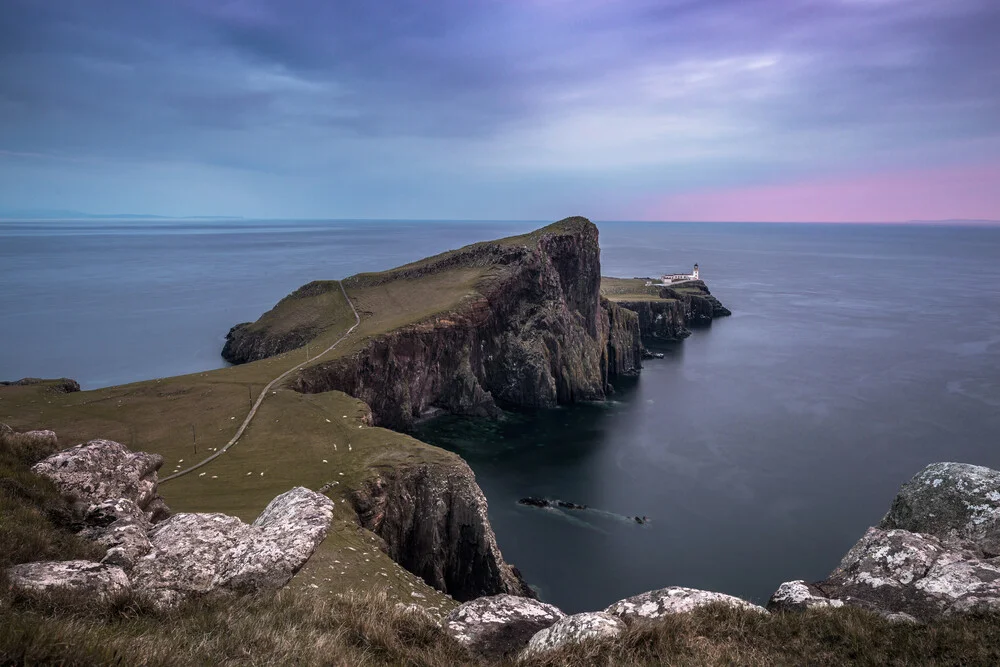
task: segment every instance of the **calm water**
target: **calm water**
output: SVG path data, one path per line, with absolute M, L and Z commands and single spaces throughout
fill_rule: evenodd
M 885 512 L 898 486 L 929 461 L 957 460 L 1000 468 L 1000 229 L 867 226 L 713 225 L 601 224 L 604 273 L 625 276 L 656 274 L 700 263 L 706 282 L 735 315 L 666 350 L 667 358 L 647 362 L 641 378 L 620 388 L 612 402 L 513 416 L 498 424 L 446 418 L 424 426 L 422 438 L 462 453 L 478 475 L 503 552 L 548 599 L 569 611 L 600 608 L 627 595 L 670 584 L 721 590 L 762 602 L 785 579 L 823 577 L 861 534 Z M 255 318 L 282 296 L 308 280 L 384 268 L 477 240 L 528 230 L 534 223 L 191 223 L 99 225 L 95 223 L 0 224 L 0 378 L 68 375 L 91 387 L 218 367 L 223 336 L 233 323 Z M 515 500 L 528 494 L 562 499 L 595 507 L 585 512 L 541 510 L 518 506 Z M 647 515 L 651 522 L 640 527 L 625 516 Z

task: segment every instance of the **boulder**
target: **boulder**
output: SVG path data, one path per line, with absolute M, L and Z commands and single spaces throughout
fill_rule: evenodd
M 132 452 L 120 443 L 107 440 L 94 440 L 56 453 L 44 459 L 32 467 L 33 472 L 51 479 L 64 494 L 73 496 L 79 500 L 94 504 L 125 497 L 143 510 L 149 519 L 155 522 L 165 517 L 169 512 L 157 494 L 157 471 L 162 464 L 162 456 L 140 452 Z
M 28 563 L 13 566 L 8 571 L 11 584 L 14 589 L 33 592 L 67 594 L 84 599 L 104 599 L 127 593 L 130 589 L 130 583 L 124 571 L 119 567 L 82 560 L 73 561 L 51 561 Z
M 767 603 L 767 610 L 773 612 L 798 612 L 813 608 L 836 607 L 843 607 L 843 601 L 828 598 L 820 589 L 801 580 L 796 580 L 782 583 Z
M 865 535 L 848 553 L 826 581 L 816 584 L 829 597 L 839 599 L 848 604 L 864 607 L 890 617 L 900 614 L 922 620 L 929 620 L 942 615 L 996 609 L 1000 609 L 1000 563 L 980 558 L 977 551 L 946 544 L 937 537 L 900 530 L 885 530 L 871 527 Z
M 154 526 L 150 532 L 151 551 L 137 562 L 131 574 L 135 587 L 162 604 L 169 604 L 184 597 L 218 591 L 243 593 L 282 587 L 298 571 L 325 537 L 333 515 L 333 502 L 326 497 L 302 487 L 297 487 L 274 499 L 251 526 L 237 518 L 217 513 L 179 513 Z
M 899 529 L 932 535 L 948 542 L 972 541 L 986 556 L 1000 556 L 1000 472 L 980 466 L 948 462 L 931 464 L 902 486 L 891 507 L 879 527 L 885 529 Z
M 81 532 L 81 536 L 93 540 L 109 549 L 101 562 L 121 567 L 127 570 L 131 569 L 137 561 L 151 550 L 151 544 L 147 533 L 152 525 L 143 511 L 132 501 L 126 498 L 118 498 L 90 506 L 84 518 L 85 527 Z
M 716 603 L 722 603 L 735 607 L 767 613 L 767 609 L 730 595 L 683 587 L 669 587 L 647 592 L 621 600 L 609 606 L 605 611 L 609 614 L 625 619 L 639 618 L 644 619 L 656 619 L 667 615 L 688 612 L 700 607 Z
M 446 632 L 477 655 L 497 658 L 515 655 L 522 650 L 536 633 L 550 626 L 567 616 L 556 607 L 530 598 L 503 594 L 483 597 L 464 603 L 447 615 L 441 624 Z
M 549 627 L 539 631 L 532 637 L 520 655 L 522 659 L 546 653 L 566 645 L 576 644 L 589 639 L 614 639 L 622 633 L 626 626 L 618 617 L 602 612 L 588 612 L 565 617 Z

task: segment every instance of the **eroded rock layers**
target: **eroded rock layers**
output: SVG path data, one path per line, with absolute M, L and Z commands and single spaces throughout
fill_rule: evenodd
M 537 237 L 522 244 L 503 242 L 477 244 L 414 267 L 371 276 L 359 276 L 345 281 L 348 290 L 384 281 L 412 279 L 458 266 L 490 267 L 489 277 L 479 282 L 478 296 L 467 300 L 453 311 L 418 324 L 405 326 L 372 338 L 354 355 L 300 370 L 290 384 L 305 394 L 338 389 L 369 403 L 378 425 L 405 429 L 432 407 L 475 416 L 496 416 L 501 406 L 549 407 L 564 403 L 605 398 L 615 378 L 638 373 L 642 359 L 637 316 L 600 296 L 599 230 L 585 218 L 571 218 L 537 232 Z

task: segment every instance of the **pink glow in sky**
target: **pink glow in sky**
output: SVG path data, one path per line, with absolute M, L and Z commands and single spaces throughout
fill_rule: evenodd
M 954 219 L 1000 220 L 1000 164 L 889 172 L 861 176 L 798 181 L 777 185 L 712 190 L 668 195 L 656 199 L 642 209 L 642 218 L 653 220 L 704 221 L 845 222 L 883 222 Z

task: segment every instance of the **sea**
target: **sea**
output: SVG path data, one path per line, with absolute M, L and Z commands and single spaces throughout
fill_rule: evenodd
M 620 382 L 609 401 L 538 411 L 516 411 L 495 422 L 445 416 L 419 426 L 418 437 L 464 456 L 488 498 L 490 517 L 503 553 L 546 600 L 570 612 L 599 609 L 632 594 L 672 585 L 722 591 L 763 604 L 782 581 L 823 579 L 858 538 L 886 512 L 899 486 L 930 462 L 957 461 L 1000 468 L 1000 227 L 908 225 L 599 222 L 604 275 L 628 277 L 687 271 L 696 262 L 712 292 L 734 313 L 680 343 L 657 346 L 664 358 L 645 361 L 641 377 Z M 223 367 L 220 349 L 231 325 L 252 320 L 303 283 L 391 267 L 472 242 L 529 231 L 544 222 L 249 220 L 0 221 L 0 379 L 71 376 L 88 389 Z M 528 507 L 516 502 L 526 496 L 586 505 L 587 509 Z

